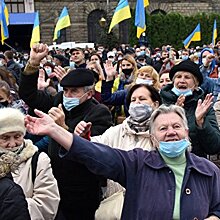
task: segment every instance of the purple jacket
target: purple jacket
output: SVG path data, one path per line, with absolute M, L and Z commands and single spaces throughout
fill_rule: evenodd
M 60 156 L 66 159 L 77 161 L 86 165 L 88 169 L 96 174 L 102 175 L 119 183 L 126 188 L 126 192 L 122 216 L 122 220 L 156 220 L 160 219 L 167 220 L 172 220 L 175 197 L 175 178 L 173 172 L 165 163 L 158 151 L 153 151 L 149 152 L 141 149 L 135 149 L 131 151 L 124 151 L 111 148 L 105 145 L 90 142 L 74 135 L 74 140 L 71 148 L 69 152 L 64 151 L 61 148 Z M 181 220 L 203 219 L 213 214 L 220 217 L 220 171 L 214 164 L 207 160 L 190 153 L 186 153 L 187 164 L 182 187 L 180 206 L 180 210 Z

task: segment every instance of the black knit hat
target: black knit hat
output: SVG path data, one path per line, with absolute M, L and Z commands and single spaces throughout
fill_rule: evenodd
M 61 81 L 60 85 L 63 87 L 80 87 L 89 86 L 93 85 L 95 80 L 94 77 L 93 72 L 91 70 L 83 68 L 76 68 L 78 69 L 71 70 Z
M 201 72 L 200 71 L 199 66 L 190 60 L 187 60 L 183 61 L 171 68 L 170 73 L 169 71 L 169 76 L 170 80 L 172 80 L 176 72 L 181 71 L 185 71 L 189 72 L 196 77 L 199 82 L 199 85 L 201 85 L 203 81 L 203 77 Z

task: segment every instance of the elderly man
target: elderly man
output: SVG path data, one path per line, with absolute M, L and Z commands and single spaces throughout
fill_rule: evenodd
M 126 188 L 126 192 L 122 216 L 121 220 L 148 219 L 202 219 L 217 220 L 220 216 L 220 170 L 211 162 L 203 158 L 198 157 L 188 152 L 190 145 L 188 133 L 187 120 L 184 111 L 181 107 L 174 105 L 168 106 L 162 105 L 152 114 L 150 124 L 150 132 L 152 136 L 152 142 L 157 150 L 149 152 L 142 149 L 137 149 L 126 152 L 122 150 L 111 148 L 105 145 L 90 142 L 72 134 L 55 124 L 53 120 L 47 115 L 35 109 L 35 113 L 41 118 L 35 118 L 28 115 L 25 120 L 29 131 L 38 134 L 45 134 L 49 135 L 62 145 L 65 149 L 61 149 L 60 154 L 61 158 L 74 161 L 79 161 L 87 166 L 89 170 L 95 173 L 106 177 L 118 182 Z
M 50 115 L 58 124 L 72 132 L 77 124 L 82 120 L 91 121 L 93 125 L 91 132 L 92 135 L 99 135 L 112 125 L 111 112 L 110 114 L 109 109 L 92 98 L 94 86 L 94 78 L 93 74 L 90 70 L 80 68 L 70 71 L 61 81 L 64 91 L 59 93 L 54 97 L 42 91 L 37 91 L 37 85 L 38 71 L 40 62 L 46 55 L 48 51 L 47 46 L 43 44 L 33 46 L 30 55 L 30 59 L 21 78 L 20 90 L 19 92 L 21 97 L 28 105 L 32 109 L 37 108 Z M 78 219 L 94 219 L 94 215 L 96 210 L 99 205 L 101 189 L 100 184 L 101 182 L 99 177 L 88 171 L 86 167 L 76 162 L 65 160 L 61 160 L 58 156 L 60 145 L 52 139 L 48 150 L 55 176 L 58 182 L 61 199 L 60 206 L 61 211 L 67 220 Z

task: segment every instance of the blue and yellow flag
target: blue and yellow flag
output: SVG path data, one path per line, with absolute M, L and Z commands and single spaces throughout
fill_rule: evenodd
M 4 40 L 8 38 L 9 38 L 8 26 L 9 24 L 9 15 L 8 10 L 4 2 L 4 0 L 0 0 L 0 17 L 1 33 L 1 39 L 2 45 L 4 44 Z
M 212 44 L 214 47 L 216 42 L 217 36 L 217 27 L 216 18 L 214 21 L 213 31 L 212 38 Z
M 149 1 L 147 0 L 137 0 L 136 6 L 135 19 L 135 26 L 137 26 L 137 38 L 140 38 L 141 34 L 146 30 L 145 19 L 145 8 L 149 5 Z
M 71 26 L 70 19 L 67 8 L 65 7 L 64 7 L 58 20 L 55 28 L 53 41 L 54 41 L 59 38 L 60 34 L 60 30 L 61 30 L 67 27 Z
M 112 19 L 109 29 L 108 33 L 110 33 L 113 27 L 122 21 L 127 19 L 130 18 L 131 18 L 130 8 L 127 0 L 120 0 L 116 8 L 113 16 Z
M 34 23 L 33 29 L 32 31 L 32 35 L 30 45 L 30 47 L 32 47 L 34 43 L 39 43 L 40 41 L 40 33 L 39 18 L 39 14 L 40 13 L 36 12 Z
M 199 23 L 194 30 L 183 42 L 185 48 L 187 49 L 192 41 L 200 41 L 201 39 L 200 23 Z

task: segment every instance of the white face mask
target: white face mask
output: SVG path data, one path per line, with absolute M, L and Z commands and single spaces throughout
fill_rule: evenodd
M 206 58 L 202 58 L 202 63 L 205 64 L 206 62 Z
M 23 142 L 21 145 L 11 148 L 8 148 L 0 147 L 0 151 L 3 152 L 8 152 L 9 151 L 14 152 L 18 152 L 19 150 L 19 149 L 23 148 L 24 144 Z
M 114 58 L 108 58 L 109 61 L 113 62 L 114 60 Z
M 136 84 L 142 84 L 153 85 L 153 80 L 146 79 L 138 78 L 136 80 Z
M 142 122 L 147 119 L 149 119 L 153 111 L 153 109 L 150 105 L 146 104 L 141 104 L 131 103 L 129 107 L 129 112 L 130 116 L 133 120 L 138 122 Z
M 4 66 L 3 60 L 0 60 L 0 67 Z

